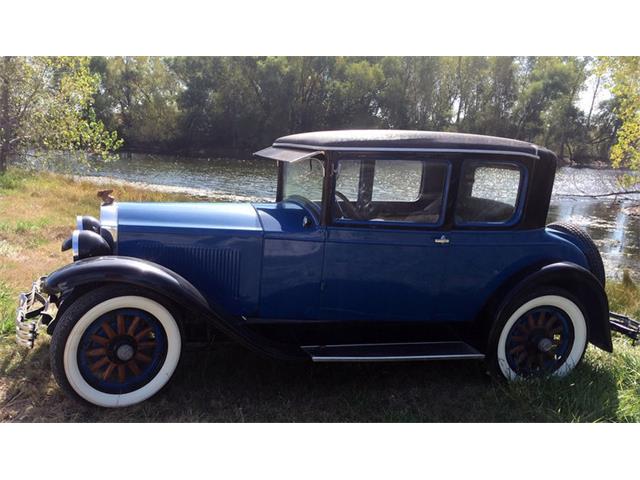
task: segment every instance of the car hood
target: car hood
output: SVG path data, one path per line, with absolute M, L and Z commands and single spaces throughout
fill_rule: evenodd
M 164 203 L 130 203 L 125 202 L 117 204 L 117 221 L 118 227 L 125 230 L 129 228 L 149 227 L 184 229 L 207 229 L 261 231 L 262 229 L 255 207 L 248 203 L 210 203 L 204 202 L 192 203 L 186 202 Z

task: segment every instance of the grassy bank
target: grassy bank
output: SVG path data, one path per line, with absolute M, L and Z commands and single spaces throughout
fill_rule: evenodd
M 162 393 L 141 405 L 125 409 L 109 410 L 83 407 L 65 397 L 52 379 L 48 363 L 48 337 L 42 334 L 35 349 L 29 352 L 14 345 L 13 322 L 16 293 L 29 287 L 31 280 L 69 262 L 69 254 L 60 252 L 60 243 L 73 228 L 76 213 L 98 215 L 96 185 L 51 175 L 34 176 L 13 171 L 0 179 L 0 421 L 587 421 L 640 421 L 640 347 L 634 348 L 624 339 L 615 337 L 615 352 L 612 356 L 589 346 L 585 361 L 566 379 L 507 385 L 488 379 L 480 362 L 442 362 L 407 364 L 287 364 L 263 358 L 234 345 L 217 345 L 209 351 L 186 353 L 174 379 Z M 608 286 L 612 308 L 640 318 L 640 291 L 629 280 Z M 191 197 L 118 186 L 117 197 L 122 200 L 183 200 Z

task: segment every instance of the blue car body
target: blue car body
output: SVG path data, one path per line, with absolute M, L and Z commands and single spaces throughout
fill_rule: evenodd
M 521 231 L 449 231 L 450 242 L 446 247 L 433 242 L 441 235 L 441 231 L 381 230 L 316 225 L 308 229 L 302 226 L 303 217 L 311 215 L 302 205 L 282 200 L 273 204 L 193 203 L 119 203 L 118 255 L 140 258 L 162 265 L 187 279 L 213 304 L 221 305 L 229 314 L 253 319 L 339 322 L 353 320 L 431 322 L 470 322 L 493 292 L 512 275 L 534 265 L 567 261 L 588 268 L 587 260 L 580 249 L 557 233 L 544 228 Z
M 76 231 L 66 245 L 73 246 L 75 263 L 49 275 L 44 287 L 61 301 L 61 310 L 98 281 L 125 282 L 159 292 L 193 313 L 187 319 L 209 318 L 215 330 L 269 354 L 286 350 L 290 356 L 318 355 L 308 349 L 330 345 L 386 344 L 390 342 L 462 342 L 471 346 L 474 359 L 484 354 L 492 324 L 512 297 L 536 286 L 553 285 L 575 292 L 590 311 L 589 341 L 611 351 L 607 298 L 582 245 L 569 233 L 545 227 L 557 159 L 554 153 L 524 142 L 471 135 L 391 131 L 352 131 L 303 134 L 283 138 L 255 155 L 273 161 L 278 170 L 278 191 L 275 203 L 116 203 L 104 206 L 101 222 L 79 221 L 79 226 L 93 226 L 93 232 Z M 516 178 L 510 214 L 500 219 L 506 203 L 498 201 L 468 202 L 479 194 L 465 190 L 465 182 L 480 174 L 480 167 L 503 169 L 504 178 Z M 373 195 L 394 195 L 386 190 L 373 191 L 395 174 L 395 166 L 403 164 L 421 165 L 418 201 L 373 200 Z M 290 165 L 308 165 L 312 176 L 312 162 L 321 164 L 317 192 L 306 192 L 311 199 L 286 191 Z M 352 202 L 337 186 L 346 171 L 358 172 Z M 494 212 L 497 218 L 482 221 L 484 212 Z M 413 204 L 421 206 L 418 212 L 409 210 Z M 449 358 L 442 351 L 433 358 Z M 394 216 L 394 207 L 403 213 Z

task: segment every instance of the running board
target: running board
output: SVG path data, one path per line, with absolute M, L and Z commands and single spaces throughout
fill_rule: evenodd
M 314 346 L 306 346 L 300 347 L 311 357 L 314 362 L 360 362 L 438 360 L 461 359 L 484 359 L 484 355 L 465 342 L 456 341 L 454 342 L 390 343 L 380 344 L 357 344 Z

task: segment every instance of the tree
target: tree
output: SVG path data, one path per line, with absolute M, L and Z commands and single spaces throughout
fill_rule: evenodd
M 384 85 L 380 93 L 379 100 L 380 110 L 385 126 L 392 128 L 401 128 L 435 130 L 443 130 L 450 126 L 455 97 L 457 91 L 454 82 L 454 73 L 452 61 L 444 57 L 384 57 L 380 63 L 384 78 Z
M 384 76 L 380 65 L 373 59 L 355 59 L 351 57 L 337 57 L 331 77 L 328 83 L 328 92 L 324 128 L 372 128 L 378 126 L 381 120 L 377 114 L 379 109 L 378 99 L 384 82 Z
M 3 138 L 16 138 L 15 117 L 19 118 L 23 130 L 34 129 L 48 136 L 30 134 L 19 148 L 66 148 L 54 128 L 43 129 L 38 116 L 20 112 L 23 100 L 34 105 L 34 111 L 62 112 L 54 105 L 77 105 L 65 111 L 74 113 L 77 121 L 90 121 L 92 132 L 116 130 L 130 151 L 243 156 L 280 136 L 301 131 L 349 128 L 396 128 L 477 133 L 523 139 L 545 146 L 574 161 L 584 162 L 609 156 L 622 166 L 637 165 L 637 111 L 638 86 L 637 59 L 602 59 L 597 70 L 591 57 L 270 57 L 93 57 L 86 72 L 87 59 L 1 59 L 0 72 L 7 71 L 7 81 L 0 83 L 0 118 Z M 57 94 L 61 77 L 69 77 L 80 93 L 65 104 Z M 597 86 L 584 112 L 579 106 L 580 95 L 590 77 Z M 608 83 L 616 88 L 612 100 L 597 104 L 598 92 Z M 17 140 L 4 141 L 3 159 L 13 147 Z
M 616 143 L 611 147 L 610 156 L 613 166 L 618 168 L 625 167 L 640 171 L 640 57 L 603 57 L 599 59 L 601 71 L 605 72 L 609 77 L 610 89 L 616 101 L 615 112 L 620 121 L 620 125 L 616 132 Z M 623 182 L 627 184 L 637 182 L 637 178 L 625 176 Z
M 569 57 L 568 58 L 558 59 L 553 67 L 557 76 L 562 79 L 564 86 L 557 89 L 554 98 L 550 99 L 548 107 L 543 116 L 545 131 L 542 143 L 556 150 L 562 159 L 565 155 L 565 149 L 570 146 L 572 140 L 579 137 L 584 115 L 575 105 L 580 93 L 584 88 L 588 73 L 589 58 Z
M 110 128 L 117 130 L 129 149 L 153 150 L 170 148 L 178 135 L 178 112 L 177 99 L 181 89 L 178 80 L 162 57 L 93 57 L 90 68 L 100 76 L 99 93 L 95 106 L 98 117 Z
M 115 132 L 109 132 L 101 121 L 96 119 L 93 103 L 99 80 L 89 69 L 89 59 L 85 57 L 1 57 L 0 62 L 0 174 L 6 170 L 10 155 L 24 153 L 27 149 L 77 151 L 106 156 L 122 145 Z

